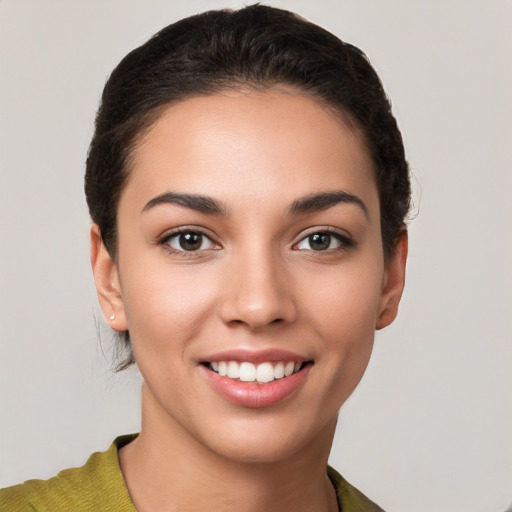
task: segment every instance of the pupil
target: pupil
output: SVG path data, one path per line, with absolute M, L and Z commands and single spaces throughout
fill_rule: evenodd
M 325 250 L 329 248 L 330 242 L 330 235 L 325 233 L 317 233 L 309 236 L 309 242 L 312 249 L 317 250 Z
M 182 249 L 189 251 L 199 249 L 202 243 L 202 235 L 198 233 L 182 233 L 179 238 L 179 243 Z

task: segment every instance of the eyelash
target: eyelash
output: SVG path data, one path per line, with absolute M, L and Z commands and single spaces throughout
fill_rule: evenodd
M 219 245 L 214 242 L 211 237 L 199 229 L 185 228 L 180 228 L 166 235 L 158 241 L 158 245 L 162 246 L 169 252 L 184 257 L 193 257 L 204 251 L 218 250 Z M 346 251 L 357 244 L 352 239 L 330 228 L 322 229 L 317 229 L 310 232 L 301 238 L 293 247 L 294 250 L 303 250 L 314 254 L 323 253 L 329 254 Z M 196 235 L 200 237 L 200 248 L 190 250 L 173 248 L 170 242 L 175 239 L 184 235 Z M 309 240 L 311 248 L 311 238 L 316 235 L 329 236 L 329 243 L 327 248 L 316 250 L 312 248 L 300 249 L 299 245 Z M 202 250 L 201 247 L 205 241 L 216 247 L 209 247 Z M 340 245 L 337 247 L 332 248 L 328 247 L 332 244 L 333 239 Z
M 319 250 L 309 249 L 302 249 L 311 253 L 324 253 L 331 254 L 337 252 L 342 252 L 347 250 L 356 245 L 356 242 L 347 236 L 340 233 L 330 228 L 320 229 L 317 228 L 304 236 L 301 239 L 293 248 L 297 250 L 302 250 L 297 248 L 301 244 L 309 240 L 316 235 L 324 235 L 330 237 L 329 241 L 329 245 L 331 245 L 333 239 L 338 242 L 339 246 L 334 248 L 327 248 Z
M 202 252 L 207 251 L 216 250 L 220 247 L 211 239 L 213 238 L 199 229 L 187 228 L 179 228 L 170 233 L 167 234 L 158 241 L 158 245 L 164 247 L 168 252 L 184 257 L 193 257 Z M 170 242 L 174 239 L 177 239 L 179 244 L 179 237 L 184 236 L 185 235 L 198 235 L 201 239 L 201 247 L 205 241 L 216 247 L 210 247 L 206 249 L 201 249 L 201 248 L 190 250 L 173 248 Z

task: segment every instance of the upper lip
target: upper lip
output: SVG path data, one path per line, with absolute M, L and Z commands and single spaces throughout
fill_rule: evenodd
M 292 361 L 296 363 L 303 363 L 309 360 L 307 357 L 290 351 L 277 349 L 249 350 L 251 349 L 238 348 L 215 353 L 200 359 L 203 363 L 227 361 L 250 362 L 256 364 L 266 362 L 287 362 Z

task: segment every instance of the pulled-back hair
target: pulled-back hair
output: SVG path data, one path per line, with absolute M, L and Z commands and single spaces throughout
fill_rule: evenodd
M 380 202 L 382 240 L 385 259 L 389 259 L 404 225 L 410 202 L 409 174 L 401 135 L 379 78 L 363 52 L 323 29 L 288 11 L 261 5 L 255 5 L 236 10 L 210 11 L 184 19 L 168 26 L 126 56 L 114 70 L 104 88 L 87 160 L 85 179 L 85 191 L 91 218 L 99 226 L 104 244 L 113 259 L 117 259 L 117 210 L 120 197 L 129 175 L 131 158 L 137 142 L 168 105 L 190 97 L 215 94 L 227 88 L 264 90 L 276 86 L 288 86 L 308 95 L 337 113 L 362 136 L 373 159 Z M 123 339 L 130 349 L 129 335 L 125 331 Z M 124 367 L 134 361 L 131 353 Z

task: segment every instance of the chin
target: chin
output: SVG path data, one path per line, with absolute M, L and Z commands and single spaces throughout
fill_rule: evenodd
M 225 445 L 211 447 L 219 455 L 228 460 L 242 464 L 274 464 L 291 458 L 297 455 L 300 451 L 302 447 L 302 443 L 295 441 L 282 442 L 269 436 L 264 440 L 260 442 L 256 439 L 246 440 L 241 439 L 234 442 L 230 442 Z
M 312 424 L 308 426 L 306 421 L 294 418 L 284 422 L 278 421 L 274 418 L 270 421 L 255 421 L 234 425 L 227 429 L 230 435 L 225 435 L 226 430 L 210 438 L 205 444 L 209 449 L 226 459 L 243 464 L 266 464 L 282 462 L 291 459 L 295 459 L 310 452 L 316 453 L 317 458 L 319 451 L 329 453 L 337 421 L 337 413 L 336 416 L 324 425 Z

